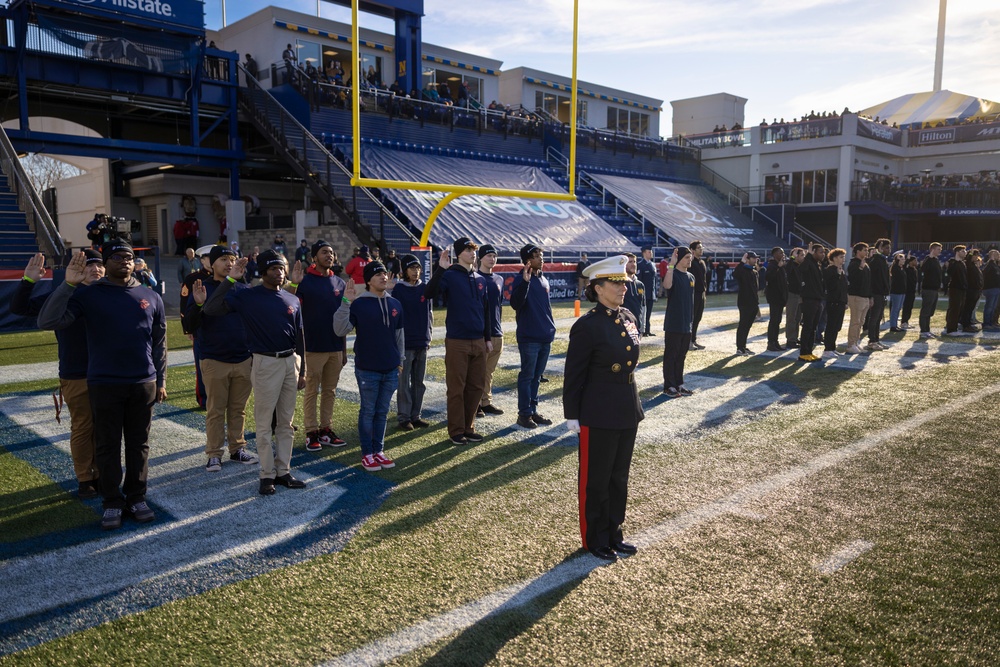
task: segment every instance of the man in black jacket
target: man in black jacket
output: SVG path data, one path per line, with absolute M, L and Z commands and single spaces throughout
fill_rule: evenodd
M 825 347 L 822 357 L 841 356 L 836 347 L 837 336 L 842 328 L 845 312 L 849 299 L 847 275 L 844 269 L 844 262 L 846 258 L 846 251 L 841 248 L 836 248 L 829 252 L 829 264 L 823 271 L 823 278 L 826 295 L 827 323 L 824 334 L 824 341 Z
M 809 362 L 816 361 L 821 358 L 812 354 L 815 342 L 817 323 L 821 302 L 825 297 L 825 290 L 823 281 L 821 264 L 826 255 L 827 249 L 822 244 L 813 244 L 799 269 L 799 273 L 802 279 L 801 290 L 802 331 L 799 360 Z
M 782 351 L 787 349 L 780 345 L 778 339 L 783 313 L 789 295 L 787 275 L 784 270 L 785 264 L 785 255 L 783 249 L 779 247 L 774 247 L 771 252 L 771 258 L 766 267 L 765 280 L 765 296 L 769 306 L 768 343 L 767 347 L 768 351 Z
M 921 295 L 922 303 L 919 316 L 920 338 L 932 338 L 936 337 L 930 330 L 930 320 L 935 312 L 942 283 L 942 268 L 938 257 L 942 250 L 942 243 L 932 242 L 929 248 L 929 254 L 923 261 L 920 268 L 921 276 Z
M 890 282 L 888 262 L 886 258 L 891 249 L 891 243 L 888 239 L 882 238 L 876 241 L 873 252 L 868 260 L 871 272 L 872 305 L 868 313 L 867 326 L 869 341 L 866 349 L 873 350 L 883 350 L 889 347 L 880 341 L 880 330 L 884 315 L 885 304 L 890 291 Z
M 734 270 L 734 277 L 738 286 L 737 302 L 739 313 L 739 321 L 736 335 L 737 355 L 749 356 L 754 353 L 747 348 L 747 339 L 753 322 L 759 311 L 759 289 L 758 274 L 756 267 L 758 260 L 757 253 L 749 252 L 744 254 L 739 265 Z
M 964 306 L 965 298 L 968 286 L 967 269 L 964 260 L 968 253 L 965 245 L 956 245 L 953 249 L 954 256 L 948 265 L 949 286 L 948 291 L 949 302 L 946 317 L 946 324 L 945 335 L 969 335 L 965 332 L 958 332 L 958 326 Z
M 786 263 L 785 268 L 788 290 L 788 294 L 786 306 L 785 347 L 790 348 L 799 346 L 799 326 L 801 319 L 801 278 L 799 274 L 799 269 L 805 257 L 806 252 L 803 248 L 797 247 L 791 250 L 791 261 Z
M 1000 331 L 998 320 L 1000 297 L 1000 250 L 992 247 L 988 252 L 988 259 L 983 268 L 983 294 L 985 301 L 983 324 L 983 331 Z
M 979 300 L 982 294 L 984 280 L 981 265 L 981 255 L 979 249 L 973 249 L 968 254 L 966 258 L 967 287 L 965 301 L 960 321 L 963 331 L 973 333 L 982 330 L 976 324 L 976 312 Z
M 690 350 L 700 350 L 706 347 L 697 342 L 697 332 L 699 324 L 703 316 L 707 298 L 708 282 L 708 269 L 702 257 L 704 250 L 702 242 L 697 240 L 689 244 L 692 256 L 691 266 L 687 271 L 695 277 L 693 312 L 692 329 L 691 333 Z M 672 271 L 672 266 L 667 268 Z
M 644 328 L 644 336 L 654 335 L 650 328 L 651 319 L 657 291 L 657 271 L 653 259 L 652 246 L 643 246 L 642 255 L 637 261 L 637 274 L 644 287 L 644 318 L 640 323 Z

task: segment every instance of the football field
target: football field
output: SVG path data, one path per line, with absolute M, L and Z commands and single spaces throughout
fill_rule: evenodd
M 530 432 L 515 426 L 518 357 L 511 311 L 505 308 L 505 348 L 495 379 L 494 403 L 507 413 L 477 421 L 484 442 L 459 448 L 446 440 L 443 327 L 437 327 L 428 362 L 427 429 L 399 432 L 392 412 L 385 446 L 397 467 L 372 474 L 361 469 L 356 427 L 358 396 L 352 356 L 341 377 L 333 428 L 350 444 L 316 454 L 305 451 L 300 399 L 292 470 L 309 488 L 257 495 L 257 467 L 226 461 L 220 474 L 204 471 L 204 412 L 196 410 L 191 352 L 171 321 L 167 403 L 157 407 L 150 437 L 149 502 L 158 519 L 107 533 L 100 530 L 100 501 L 77 500 L 68 444 L 68 412 L 54 419 L 55 345 L 51 332 L 0 335 L 0 665 L 997 665 L 1000 652 L 1000 412 L 1000 333 L 921 341 L 915 331 L 882 334 L 890 350 L 808 364 L 797 361 L 797 352 L 764 353 L 766 321 L 755 323 L 749 341 L 755 357 L 734 356 L 737 313 L 730 298 L 711 296 L 698 339 L 707 349 L 688 354 L 686 383 L 696 394 L 672 400 L 661 395 L 663 335 L 644 339 L 637 381 L 645 409 L 632 466 L 625 536 L 640 552 L 608 566 L 580 549 L 577 496 L 577 440 L 563 424 L 560 389 L 573 305 L 554 305 L 558 328 L 539 411 L 556 423 Z M 663 301 L 657 304 L 653 330 L 662 329 Z M 945 300 L 931 329 L 943 329 Z M 246 429 L 253 447 L 252 400 Z

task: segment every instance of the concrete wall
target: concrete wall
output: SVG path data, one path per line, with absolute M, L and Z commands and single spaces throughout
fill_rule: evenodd
M 745 127 L 745 106 L 747 99 L 727 93 L 716 94 L 671 101 L 673 112 L 672 136 L 704 134 L 710 132 L 716 127 L 724 126 L 730 129 L 737 123 Z

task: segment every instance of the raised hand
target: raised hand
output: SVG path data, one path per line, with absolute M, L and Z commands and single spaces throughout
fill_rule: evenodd
M 207 290 L 200 279 L 195 281 L 192 287 L 192 296 L 196 304 L 203 305 L 207 299 Z
M 29 279 L 36 282 L 44 278 L 45 272 L 45 256 L 41 253 L 36 253 L 29 261 L 24 270 L 24 276 Z
M 353 280 L 354 279 L 349 279 L 346 284 L 344 292 L 344 298 L 351 302 L 356 298 L 356 285 Z
M 746 264 L 748 261 L 748 253 L 744 253 L 744 254 L 741 259 L 741 263 Z
M 301 260 L 297 260 L 293 266 L 290 278 L 291 283 L 299 284 L 304 279 L 305 271 L 302 264 Z
M 387 285 L 385 291 L 391 293 L 393 289 L 398 281 L 395 277 L 390 277 L 387 281 Z
M 76 251 L 66 268 L 65 277 L 65 281 L 71 285 L 77 285 L 83 282 L 85 275 L 86 260 L 83 251 Z
M 677 262 L 678 252 L 678 248 L 675 247 L 672 252 L 671 258 L 669 263 L 673 266 L 674 264 L 675 266 Z
M 451 263 L 450 252 L 444 251 L 440 253 L 439 261 L 439 265 L 444 269 L 450 268 Z
M 529 282 L 533 274 L 529 266 L 526 264 L 523 269 L 522 276 L 525 282 Z
M 245 275 L 247 265 L 249 261 L 249 257 L 244 257 L 237 260 L 233 268 L 230 272 L 229 276 L 235 280 L 241 280 Z

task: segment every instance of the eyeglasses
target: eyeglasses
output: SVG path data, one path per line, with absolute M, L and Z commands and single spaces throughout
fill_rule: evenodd
M 113 254 L 108 259 L 117 263 L 130 263 L 134 262 L 134 255 Z

